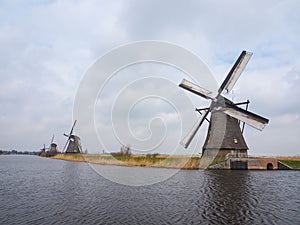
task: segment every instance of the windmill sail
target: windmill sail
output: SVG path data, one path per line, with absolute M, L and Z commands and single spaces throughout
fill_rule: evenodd
M 221 107 L 221 110 L 228 115 L 246 123 L 247 124 L 259 130 L 263 130 L 266 125 L 267 123 L 268 125 L 269 120 L 265 118 L 251 112 L 245 110 L 234 105 L 230 104 L 226 104 L 226 107 Z
M 195 84 L 184 79 L 183 80 L 179 86 L 191 92 L 201 96 L 207 99 L 213 99 L 212 94 L 212 92 Z
M 243 51 L 237 60 L 227 76 L 219 89 L 219 94 L 224 91 L 225 89 L 227 93 L 231 91 L 234 85 L 240 76 L 247 64 L 252 55 L 253 54 L 245 51 Z
M 54 133 L 53 135 L 48 149 L 51 150 L 51 144 L 53 143 L 54 139 Z
M 63 150 L 64 152 L 68 144 L 69 140 L 68 138 L 64 146 Z
M 201 116 L 198 120 L 194 125 L 190 132 L 187 135 L 181 142 L 180 144 L 183 145 L 186 149 L 189 146 L 192 140 L 200 127 L 205 119 L 209 112 L 209 110 L 204 110 L 204 111 Z
M 73 134 L 73 130 L 76 124 L 77 120 L 75 120 L 72 127 L 69 135 L 72 135 Z

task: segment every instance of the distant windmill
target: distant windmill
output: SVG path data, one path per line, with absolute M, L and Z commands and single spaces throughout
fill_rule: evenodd
M 45 144 L 43 144 L 43 148 L 41 148 L 39 153 L 37 154 L 40 156 L 46 156 L 46 149 Z
M 230 92 L 253 54 L 248 52 L 243 51 L 237 60 L 220 87 L 216 96 L 212 96 L 212 92 L 186 80 L 183 80 L 179 86 L 187 90 L 204 98 L 211 100 L 211 103 L 209 107 L 200 109 L 196 109 L 201 115 L 197 122 L 193 127 L 189 134 L 180 143 L 186 148 L 188 147 L 204 120 L 208 120 L 207 117 L 210 111 L 211 113 L 211 117 L 209 123 L 209 127 L 205 143 L 202 149 L 202 156 L 225 156 L 229 153 L 239 154 L 243 153 L 246 157 L 248 148 L 244 139 L 238 122 L 241 121 L 261 131 L 268 123 L 268 119 L 262 117 L 247 110 L 249 101 L 238 103 L 234 103 L 221 95 L 223 91 Z M 237 106 L 238 105 L 247 104 L 247 108 L 245 110 Z
M 58 144 L 54 143 L 54 135 L 53 135 L 48 148 L 45 147 L 45 143 L 43 146 L 43 148 L 42 148 L 40 153 L 38 154 L 40 155 L 44 155 L 48 157 L 50 157 L 56 155 L 58 151 L 57 150 L 57 145 Z M 47 150 L 49 151 L 46 151 Z
M 73 134 L 73 131 L 77 121 L 75 120 L 71 129 L 69 133 L 70 134 L 64 134 L 64 136 L 68 137 L 67 141 L 63 149 L 64 152 L 65 150 L 65 153 L 82 153 L 82 149 L 80 141 L 80 138 L 76 135 Z
M 58 152 L 57 148 L 57 144 L 55 143 L 54 142 L 54 134 L 53 134 L 50 144 L 49 149 L 48 147 L 49 151 L 47 152 L 47 156 L 51 157 L 52 156 L 56 155 Z

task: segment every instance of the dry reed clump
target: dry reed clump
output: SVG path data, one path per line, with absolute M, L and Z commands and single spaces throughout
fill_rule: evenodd
M 58 154 L 50 158 L 70 161 L 81 162 L 86 162 L 95 164 L 108 165 L 132 166 L 147 167 L 171 168 L 184 169 L 199 169 L 199 167 L 204 168 L 207 166 L 203 160 L 198 156 L 191 156 L 193 157 L 174 155 L 161 155 L 157 154 L 145 155 L 125 155 L 91 154 Z M 300 169 L 300 156 L 274 156 L 276 157 L 266 157 L 268 158 L 275 158 L 286 164 L 290 166 L 294 169 Z M 264 156 L 248 156 L 254 158 L 267 158 Z M 201 161 L 201 166 L 199 165 Z
M 80 154 L 58 154 L 50 158 L 65 160 L 72 161 L 82 162 L 86 162 L 85 161 L 84 157 Z
M 287 160 L 296 161 L 300 161 L 300 156 L 276 156 L 275 158 L 279 160 Z
M 142 155 L 120 156 L 105 155 L 95 154 L 59 154 L 52 158 L 64 160 L 81 162 L 85 162 L 104 165 L 121 165 L 125 166 L 154 167 L 166 168 L 193 169 L 198 169 L 199 167 L 200 158 L 198 157 L 176 156 L 160 155 L 156 154 L 148 155 Z

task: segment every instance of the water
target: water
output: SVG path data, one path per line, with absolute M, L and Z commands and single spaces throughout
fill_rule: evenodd
M 180 171 L 164 182 L 148 186 L 133 187 L 114 183 L 98 175 L 88 164 L 55 160 L 31 156 L 0 156 L 0 224 L 300 224 L 299 210 L 300 202 L 300 171 L 294 171 Z M 142 175 L 153 170 L 158 171 L 163 175 L 168 169 L 130 167 L 138 175 L 140 170 Z M 113 166 L 98 166 L 106 169 L 113 168 Z

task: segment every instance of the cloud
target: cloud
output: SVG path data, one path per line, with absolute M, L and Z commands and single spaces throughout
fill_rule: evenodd
M 1 84 L 0 99 L 1 108 L 0 121 L 1 130 L 0 132 L 1 148 L 39 149 L 55 133 L 59 146 L 63 146 L 65 140 L 62 133 L 67 131 L 72 124 L 72 105 L 75 94 L 82 77 L 89 65 L 112 48 L 130 41 L 156 39 L 176 43 L 196 53 L 210 67 L 218 82 L 222 82 L 241 50 L 245 49 L 255 53 L 235 87 L 235 101 L 250 99 L 250 109 L 270 119 L 268 127 L 261 133 L 251 128 L 246 130 L 246 140 L 254 153 L 298 154 L 295 149 L 300 144 L 298 139 L 300 123 L 299 118 L 300 111 L 299 102 L 300 47 L 298 43 L 300 38 L 299 17 L 298 9 L 300 4 L 298 1 L 253 1 L 247 2 L 227 1 L 223 2 L 217 1 L 137 1 L 70 1 L 1 1 L 0 6 L 0 80 Z M 116 79 L 105 93 L 105 99 L 100 103 L 106 106 L 111 106 L 110 102 L 114 101 L 116 92 L 135 77 L 127 74 L 125 79 Z M 141 107 L 134 114 L 136 128 L 144 135 L 148 127 L 142 127 L 139 123 L 151 112 Z M 100 124 L 109 130 L 109 111 L 102 111 L 100 106 L 98 110 Z M 169 123 L 173 123 L 175 117 L 161 105 L 160 116 Z M 200 107 L 209 103 L 189 94 L 194 106 Z M 159 67 L 157 74 L 168 74 L 167 79 L 171 77 L 170 72 Z M 183 75 L 178 72 L 172 81 L 177 84 Z M 206 131 L 204 126 L 200 131 L 200 138 L 204 139 Z M 191 109 L 187 109 L 186 115 L 198 116 Z M 109 139 L 114 150 L 118 146 L 113 139 Z M 120 104 L 127 105 L 130 97 Z M 154 130 L 160 123 L 156 121 L 153 125 Z M 193 121 L 191 118 L 187 127 L 192 125 Z M 145 71 L 138 70 L 145 75 Z M 156 86 L 158 93 L 160 88 Z

